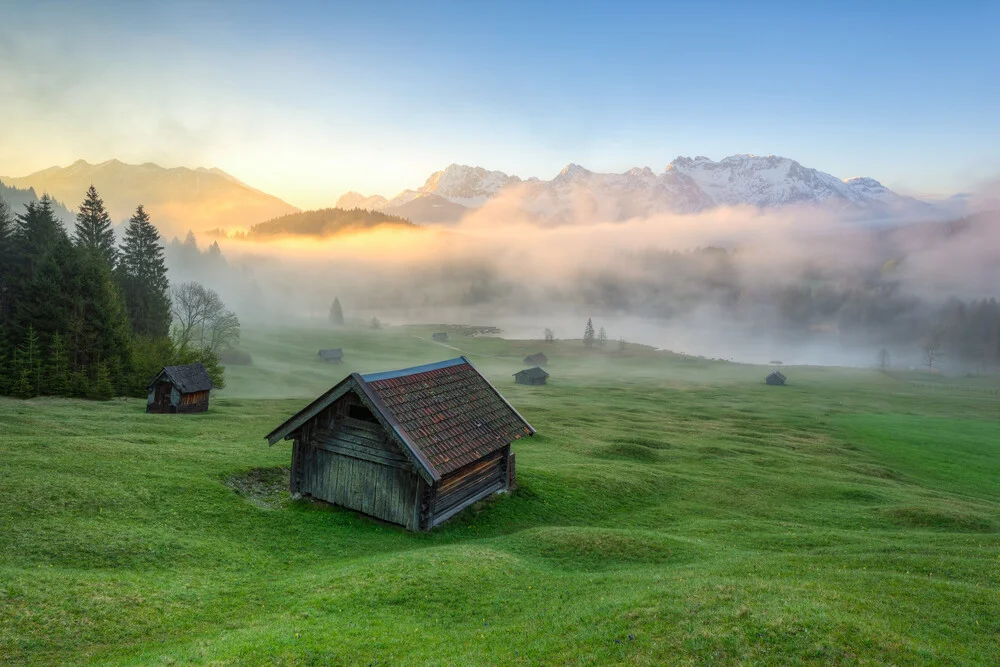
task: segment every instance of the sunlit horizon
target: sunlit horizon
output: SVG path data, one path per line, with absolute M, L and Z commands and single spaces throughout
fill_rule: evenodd
M 657 6 L 630 13 L 603 6 L 564 12 L 557 6 L 454 7 L 447 4 L 421 9 L 400 4 L 389 11 L 310 4 L 291 14 L 276 4 L 164 3 L 156 7 L 53 2 L 10 6 L 0 30 L 0 176 L 19 177 L 51 166 L 116 159 L 132 164 L 218 168 L 303 210 L 331 206 L 348 190 L 391 197 L 454 162 L 527 177 L 550 178 L 569 162 L 611 174 L 646 165 L 658 173 L 676 156 L 780 155 L 841 178 L 871 176 L 899 193 L 936 197 L 967 191 L 1000 173 L 1000 125 L 994 113 L 998 92 L 986 83 L 1000 77 L 1000 65 L 991 52 L 991 28 L 998 23 L 997 7 L 912 6 L 904 12 L 872 12 L 867 4 L 843 3 L 834 8 L 724 5 L 711 8 Z

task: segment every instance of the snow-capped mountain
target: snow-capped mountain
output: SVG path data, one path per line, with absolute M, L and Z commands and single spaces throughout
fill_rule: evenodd
M 503 188 L 522 182 L 518 176 L 510 176 L 500 171 L 488 171 L 480 167 L 470 167 L 462 165 L 452 164 L 444 170 L 433 173 L 419 190 L 422 193 L 439 195 L 454 203 L 467 206 L 480 206 Z
M 377 195 L 367 197 L 354 191 L 350 191 L 341 196 L 336 203 L 336 207 L 344 209 L 350 209 L 359 208 L 373 210 L 379 210 L 384 207 L 388 202 L 387 198 Z
M 842 179 L 779 156 L 734 155 L 717 162 L 705 157 L 678 157 L 658 174 L 647 167 L 634 168 L 620 174 L 596 173 L 576 164 L 569 164 L 548 182 L 533 178 L 525 180 L 497 171 L 454 164 L 431 175 L 418 190 L 407 190 L 387 201 L 378 196 L 367 198 L 352 192 L 343 198 L 358 206 L 375 208 L 406 216 L 418 222 L 451 221 L 501 195 L 505 202 L 541 221 L 552 223 L 571 222 L 578 219 L 617 220 L 659 213 L 691 213 L 722 206 L 778 207 L 792 204 L 817 206 L 856 218 L 915 217 L 932 215 L 933 208 L 924 202 L 892 192 L 870 177 Z

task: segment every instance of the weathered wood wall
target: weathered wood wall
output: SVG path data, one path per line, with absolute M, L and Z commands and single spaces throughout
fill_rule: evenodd
M 358 418 L 357 407 L 364 404 L 350 392 L 304 425 L 294 443 L 290 491 L 304 494 L 416 530 L 428 530 L 442 523 L 473 503 L 493 493 L 511 487 L 514 479 L 513 456 L 508 446 L 446 475 L 433 486 L 428 486 L 417 472 L 411 460 L 380 424 Z
M 473 503 L 491 494 L 509 487 L 508 466 L 509 445 L 483 458 L 444 476 L 433 488 L 428 515 L 428 527 L 439 525 Z
M 293 458 L 292 490 L 416 530 L 420 530 L 419 501 L 423 484 L 408 458 L 389 437 L 381 425 L 347 416 L 351 406 L 361 403 L 350 393 L 322 413 L 305 428 L 296 443 Z
M 186 394 L 182 394 L 174 387 L 168 383 L 162 382 L 154 386 L 147 398 L 147 413 L 187 413 L 202 412 L 208 410 L 210 391 L 194 392 Z M 164 392 L 169 392 L 169 403 L 165 405 L 162 399 Z

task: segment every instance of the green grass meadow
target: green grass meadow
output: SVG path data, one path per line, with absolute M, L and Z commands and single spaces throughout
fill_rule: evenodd
M 0 664 L 496 665 L 635 664 L 1000 664 L 1000 398 L 995 381 L 952 377 L 946 382 L 854 369 L 788 366 L 789 386 L 765 386 L 767 368 L 686 357 L 635 346 L 586 351 L 578 340 L 546 343 L 453 335 L 448 345 L 465 353 L 539 432 L 515 444 L 519 489 L 479 504 L 429 534 L 415 534 L 324 503 L 291 499 L 280 487 L 291 456 L 288 442 L 269 448 L 262 436 L 351 371 L 384 370 L 449 358 L 461 352 L 430 341 L 431 327 L 380 330 L 280 329 L 243 331 L 254 366 L 227 368 L 228 387 L 214 394 L 208 414 L 146 416 L 144 401 L 0 400 Z M 549 386 L 514 385 L 523 355 L 540 350 L 549 354 Z M 317 348 L 344 347 L 345 364 L 327 365 L 315 358 Z

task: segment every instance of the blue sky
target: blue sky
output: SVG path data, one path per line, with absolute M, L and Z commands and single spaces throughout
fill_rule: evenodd
M 903 192 L 948 194 L 1000 175 L 1000 60 L 995 43 L 1000 14 L 997 3 L 515 3 L 279 3 L 167 2 L 148 9 L 131 2 L 63 3 L 42 1 L 7 5 L 0 31 L 0 174 L 17 175 L 82 158 L 222 168 L 299 206 L 329 205 L 346 189 L 390 196 L 452 162 L 480 165 L 526 176 L 549 178 L 570 161 L 604 172 L 645 165 L 659 171 L 677 155 L 780 154 L 842 177 L 870 175 Z

